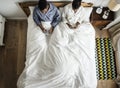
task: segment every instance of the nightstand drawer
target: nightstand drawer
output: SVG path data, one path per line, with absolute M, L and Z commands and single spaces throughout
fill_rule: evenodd
M 92 25 L 95 26 L 100 27 L 104 27 L 112 21 L 110 21 L 104 20 L 106 21 L 91 21 Z

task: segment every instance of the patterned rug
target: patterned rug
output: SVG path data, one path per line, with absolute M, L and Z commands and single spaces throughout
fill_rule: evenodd
M 115 56 L 111 42 L 112 41 L 108 38 L 96 38 L 96 63 L 97 77 L 98 80 L 103 79 L 101 80 L 110 79 L 115 79 L 116 77 L 116 69 L 115 60 Z

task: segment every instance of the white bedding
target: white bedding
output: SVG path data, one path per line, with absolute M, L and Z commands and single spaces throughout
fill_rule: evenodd
M 39 27 L 37 27 L 33 21 L 32 16 L 29 16 L 28 20 L 28 24 L 27 43 L 27 50 L 25 66 L 24 70 L 18 80 L 17 84 L 18 88 L 96 88 L 97 82 L 96 76 L 95 57 L 95 33 L 94 29 L 90 23 L 82 23 L 77 30 L 71 30 L 63 23 L 61 23 L 55 28 L 53 33 L 50 38 L 47 38 L 42 32 Z

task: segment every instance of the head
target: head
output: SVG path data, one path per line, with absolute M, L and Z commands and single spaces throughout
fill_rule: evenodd
M 73 10 L 77 10 L 81 5 L 81 1 L 83 0 L 73 0 L 72 5 Z
M 38 7 L 39 8 L 41 12 L 46 13 L 48 10 L 49 5 L 47 1 L 45 0 L 39 0 Z

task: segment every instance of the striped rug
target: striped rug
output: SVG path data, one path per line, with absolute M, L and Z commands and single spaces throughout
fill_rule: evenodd
M 97 77 L 98 80 L 103 79 L 101 80 L 110 79 L 115 79 L 116 77 L 116 71 L 115 60 L 115 56 L 111 42 L 110 38 L 96 38 L 96 63 Z

